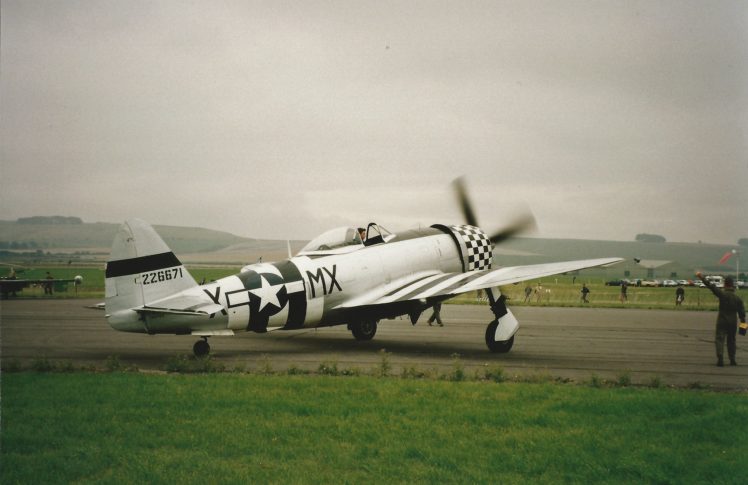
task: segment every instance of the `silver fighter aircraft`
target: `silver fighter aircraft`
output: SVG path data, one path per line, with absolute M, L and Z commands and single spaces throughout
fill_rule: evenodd
M 374 338 L 379 320 L 407 315 L 414 325 L 423 312 L 438 303 L 460 294 L 483 289 L 494 317 L 487 326 L 485 340 L 490 352 L 509 352 L 520 324 L 507 306 L 498 286 L 619 262 L 622 258 L 604 258 L 510 267 L 493 267 L 492 246 L 535 223 L 531 216 L 523 217 L 510 227 L 490 237 L 478 227 L 462 182 L 458 180 L 456 186 L 466 225 L 435 225 L 394 234 L 371 222 L 362 233 L 351 227 L 333 229 L 312 240 L 295 256 L 281 262 L 253 264 L 243 267 L 240 273 L 200 286 L 150 225 L 137 218 L 123 223 L 115 238 L 106 270 L 106 315 L 109 325 L 116 330 L 150 334 L 190 334 L 201 338 L 192 347 L 196 356 L 209 354 L 208 337 L 231 335 L 240 331 L 263 332 L 346 325 L 357 341 Z

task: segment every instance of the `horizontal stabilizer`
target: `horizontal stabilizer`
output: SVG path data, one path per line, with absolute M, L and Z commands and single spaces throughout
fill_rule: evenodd
M 193 309 L 183 309 L 148 306 L 137 308 L 133 308 L 133 310 L 139 313 L 164 314 L 183 315 L 192 315 L 197 316 L 212 315 L 221 312 L 224 308 L 220 305 L 215 304 L 205 305 L 205 306 Z
M 233 336 L 234 334 L 233 330 L 227 329 L 223 329 L 219 330 L 201 330 L 191 331 L 191 335 L 204 337 L 217 336 Z

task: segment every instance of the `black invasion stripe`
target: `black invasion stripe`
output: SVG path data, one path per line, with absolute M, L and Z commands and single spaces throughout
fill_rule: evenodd
M 450 294 L 455 290 L 484 276 L 487 274 L 485 271 L 480 271 L 480 273 L 471 275 L 443 289 L 438 293 L 443 294 Z
M 455 274 L 450 273 L 426 284 L 419 287 L 400 297 L 396 301 L 405 301 L 411 299 L 415 296 L 427 290 L 432 288 L 437 285 L 455 276 Z
M 153 255 L 121 260 L 109 261 L 106 268 L 106 278 L 131 275 L 178 266 L 181 266 L 181 263 L 172 251 Z
M 287 329 L 294 329 L 303 328 L 307 307 L 305 290 L 288 294 L 288 308 L 289 308 L 287 321 L 283 328 Z M 297 266 L 289 260 L 273 264 L 281 273 L 283 279 L 286 283 L 301 282 L 301 288 L 305 288 L 304 280 Z
M 434 274 L 431 274 L 424 276 L 410 282 L 402 286 L 395 289 L 384 295 L 384 297 L 388 297 L 393 295 L 398 292 L 407 287 L 415 284 L 421 281 L 432 277 L 436 275 Z

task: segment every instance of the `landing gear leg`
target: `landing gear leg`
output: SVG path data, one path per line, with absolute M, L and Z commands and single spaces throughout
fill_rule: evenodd
M 194 355 L 197 357 L 202 357 L 208 355 L 210 351 L 210 345 L 208 344 L 207 337 L 202 337 L 202 340 L 198 340 L 194 345 L 193 348 Z
M 491 309 L 497 321 L 498 320 L 509 312 L 506 306 L 506 296 L 501 293 L 497 300 L 494 295 L 492 289 L 485 289 L 486 293 L 489 300 L 489 304 Z

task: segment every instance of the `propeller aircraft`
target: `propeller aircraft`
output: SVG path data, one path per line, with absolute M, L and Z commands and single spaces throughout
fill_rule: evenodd
M 82 283 L 82 276 L 77 276 L 72 279 L 58 279 L 54 278 L 36 279 L 17 278 L 13 269 L 11 275 L 7 277 L 0 278 L 0 294 L 4 300 L 11 296 L 16 297 L 18 292 L 20 292 L 25 288 L 33 286 L 40 286 L 49 290 L 50 294 L 53 286 L 59 283 L 73 283 L 76 288 Z
M 260 332 L 346 325 L 356 340 L 371 340 L 381 319 L 407 315 L 414 326 L 423 312 L 438 303 L 463 293 L 484 290 L 494 318 L 488 323 L 485 334 L 486 345 L 491 352 L 509 352 L 520 324 L 507 306 L 499 286 L 587 268 L 618 263 L 622 258 L 603 258 L 509 267 L 493 267 L 493 246 L 534 225 L 532 216 L 523 216 L 501 231 L 489 236 L 479 228 L 462 179 L 457 179 L 455 188 L 465 221 L 462 225 L 436 224 L 395 234 L 372 222 L 361 232 L 352 226 L 332 229 L 312 240 L 293 257 L 274 263 L 260 262 L 243 267 L 238 274 L 200 286 L 150 225 L 139 219 L 126 220 L 116 235 L 106 269 L 106 317 L 110 326 L 120 331 L 154 334 L 192 335 L 201 338 L 192 346 L 196 357 L 210 353 L 208 337 L 233 335 L 238 331 Z

